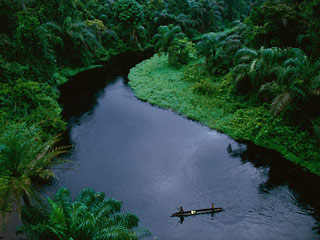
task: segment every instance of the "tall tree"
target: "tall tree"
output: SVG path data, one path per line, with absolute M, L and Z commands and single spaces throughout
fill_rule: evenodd
M 198 28 L 201 33 L 217 31 L 220 28 L 220 24 L 222 20 L 222 13 L 224 10 L 223 2 L 221 1 L 209 0 L 201 0 L 197 1 L 190 1 L 190 8 L 192 19 L 198 23 Z
M 143 25 L 144 19 L 143 8 L 139 3 L 134 0 L 117 0 L 113 6 L 116 14 L 115 13 L 116 17 L 121 24 L 121 29 L 118 31 L 122 34 L 122 38 L 126 40 L 124 41 L 134 47 L 142 48 L 142 43 L 144 39 L 143 39 L 146 35 Z
M 156 53 L 157 51 L 159 55 L 162 53 L 169 54 L 169 55 L 168 59 L 170 64 L 172 61 L 173 56 L 172 52 L 173 53 L 170 49 L 176 43 L 175 40 L 183 38 L 185 36 L 183 32 L 182 31 L 181 27 L 172 25 L 168 25 L 170 26 L 160 26 L 158 29 L 158 33 L 154 35 L 153 40 L 155 43 L 155 47 Z
M 266 47 L 270 47 L 274 46 L 279 47 L 297 47 L 297 40 L 298 35 L 302 33 L 304 28 L 304 24 L 299 14 L 298 9 L 295 5 L 293 5 L 280 1 L 268 0 L 260 6 L 255 6 L 252 10 L 250 16 L 246 21 L 248 25 L 248 31 L 250 32 L 249 37 L 251 43 L 254 47 L 258 47 L 262 46 Z
M 225 19 L 230 21 L 239 20 L 243 20 L 248 14 L 249 7 L 251 3 L 251 1 L 245 0 L 224 0 L 225 8 L 224 14 L 223 14 Z
M 205 58 L 205 65 L 208 70 L 213 73 L 219 70 L 224 72 L 228 70 L 229 67 L 232 63 L 232 59 L 234 54 L 241 46 L 241 41 L 239 35 L 235 33 L 228 35 L 224 33 L 207 33 L 202 36 L 201 40 L 197 43 L 196 47 L 198 56 Z

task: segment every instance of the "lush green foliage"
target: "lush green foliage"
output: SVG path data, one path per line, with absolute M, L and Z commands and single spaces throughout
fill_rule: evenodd
M 178 26 L 168 25 L 158 27 L 158 33 L 154 35 L 153 39 L 155 43 L 155 49 L 159 55 L 162 53 L 168 54 L 168 60 L 170 65 L 185 64 L 190 60 L 191 56 L 194 52 L 193 46 L 192 42 L 188 40 L 184 33 L 182 33 L 182 29 Z
M 19 226 L 17 231 L 20 233 L 26 233 L 29 239 L 40 240 L 44 239 L 59 240 L 61 239 L 66 240 L 74 239 L 75 240 L 84 240 L 88 239 L 97 240 L 127 240 L 140 239 L 150 235 L 150 231 L 143 229 L 137 229 L 139 220 L 137 216 L 131 213 L 121 213 L 121 202 L 113 198 L 105 198 L 105 193 L 101 192 L 96 192 L 90 188 L 86 188 L 81 191 L 73 202 L 71 199 L 69 189 L 61 188 L 57 191 L 54 199 L 47 198 L 49 205 L 47 209 L 43 210 L 36 207 L 24 209 L 24 220 L 25 224 Z
M 232 63 L 233 58 L 231 57 L 234 55 L 235 51 L 241 48 L 241 40 L 239 35 L 235 32 L 231 32 L 227 33 L 208 33 L 203 35 L 200 41 L 196 45 L 198 57 L 205 57 L 205 65 L 208 71 L 212 73 L 226 73 L 229 69 L 229 67 Z
M 29 206 L 29 196 L 37 198 L 35 180 L 47 178 L 51 173 L 49 166 L 57 163 L 55 159 L 60 150 L 51 148 L 57 138 L 53 137 L 66 129 L 66 124 L 63 120 L 61 114 L 62 110 L 57 101 L 59 95 L 58 86 L 66 82 L 67 78 L 81 71 L 100 66 L 100 62 L 107 60 L 113 55 L 129 49 L 142 50 L 155 44 L 156 50 L 160 53 L 168 53 L 170 64 L 177 67 L 188 63 L 195 55 L 194 43 L 189 40 L 203 33 L 224 28 L 222 16 L 228 16 L 227 22 L 232 22 L 245 14 L 247 10 L 235 1 L 226 1 L 226 8 L 224 1 L 212 0 L 186 0 L 172 1 L 152 0 L 148 1 L 138 0 L 117 0 L 113 1 L 99 0 L 0 0 L 0 127 L 3 131 L 0 138 L 0 151 L 1 161 L 0 172 L 1 184 L 0 201 L 3 214 L 8 211 L 13 201 L 17 202 L 19 212 L 21 199 Z M 205 91 L 199 86 L 196 91 Z
M 314 59 L 320 56 L 319 40 L 320 28 L 320 0 L 304 0 L 300 1 L 292 0 L 267 0 L 260 6 L 255 4 L 251 10 L 250 17 L 245 20 L 245 22 L 248 26 L 247 31 L 248 40 L 252 46 L 257 47 L 263 46 L 266 47 L 300 47 L 310 56 Z
M 6 185 L 1 188 L 0 194 L 1 198 L 0 205 L 0 209 L 3 215 L 10 210 L 13 202 L 16 203 L 18 214 L 20 217 L 21 201 L 22 197 L 25 204 L 30 206 L 31 204 L 29 197 L 38 198 L 36 192 L 37 188 L 36 185 L 41 181 L 45 181 L 54 176 L 54 174 L 51 167 L 61 164 L 63 161 L 56 157 L 65 151 L 65 147 L 58 148 L 54 147 L 58 140 L 57 138 L 53 138 L 46 142 L 41 139 L 41 132 L 37 129 L 33 127 L 30 128 L 23 124 L 9 125 L 1 129 L 0 142 L 0 178 L 6 182 Z
M 2 213 L 6 213 L 14 200 L 20 208 L 21 197 L 29 204 L 28 196 L 36 196 L 36 182 L 51 175 L 50 166 L 57 164 L 55 156 L 62 150 L 52 148 L 58 133 L 65 130 L 66 125 L 61 116 L 61 108 L 57 102 L 59 95 L 58 86 L 66 82 L 68 77 L 81 71 L 100 66 L 101 62 L 109 59 L 111 55 L 130 49 L 141 50 L 152 46 L 160 56 L 163 52 L 167 56 L 156 57 L 136 68 L 131 72 L 132 84 L 140 98 L 171 109 L 225 132 L 233 137 L 246 139 L 281 152 L 289 159 L 319 174 L 320 104 L 320 0 L 142 0 L 0 0 L 0 127 L 1 131 L 0 142 L 0 203 Z M 66 226 L 53 231 L 61 236 L 68 236 Z M 54 229 L 48 214 L 45 229 Z M 29 236 L 36 234 L 38 227 L 28 229 Z M 52 219 L 55 214 L 57 202 L 52 202 Z M 187 65 L 193 60 L 197 63 Z

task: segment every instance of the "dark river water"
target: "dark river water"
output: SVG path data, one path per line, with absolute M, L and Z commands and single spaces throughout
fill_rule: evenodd
M 166 240 L 221 239 L 319 239 L 319 229 L 320 215 L 319 178 L 293 166 L 277 154 L 250 144 L 239 143 L 225 135 L 177 115 L 169 110 L 160 109 L 137 99 L 127 83 L 125 70 L 122 75 L 117 73 L 111 76 L 106 73 L 81 76 L 81 86 L 87 95 L 76 95 L 77 89 L 70 88 L 62 94 L 72 95 L 73 100 L 63 100 L 69 116 L 70 131 L 70 141 L 74 147 L 70 157 L 72 170 L 58 170 L 59 186 L 67 186 L 75 196 L 82 188 L 92 187 L 97 191 L 104 191 L 107 195 L 123 201 L 123 211 L 129 211 L 137 214 L 140 219 L 140 227 L 148 228 L 153 234 L 150 239 Z M 222 207 L 225 211 L 212 215 L 203 215 L 186 217 L 181 225 L 179 219 L 169 217 L 180 205 L 189 210 L 210 207 L 213 201 L 216 207 Z M 87 90 L 98 81 L 101 86 L 92 91 Z

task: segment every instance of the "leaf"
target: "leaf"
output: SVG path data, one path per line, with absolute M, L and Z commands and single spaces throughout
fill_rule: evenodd
M 292 100 L 291 95 L 289 92 L 285 92 L 281 94 L 274 99 L 271 105 L 271 112 L 276 116 L 277 116 L 290 104 Z

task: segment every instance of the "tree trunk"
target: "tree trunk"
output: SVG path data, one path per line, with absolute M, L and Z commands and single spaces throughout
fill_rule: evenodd
M 26 192 L 24 192 L 22 197 L 26 206 L 29 207 L 31 207 L 31 203 L 29 198 Z

